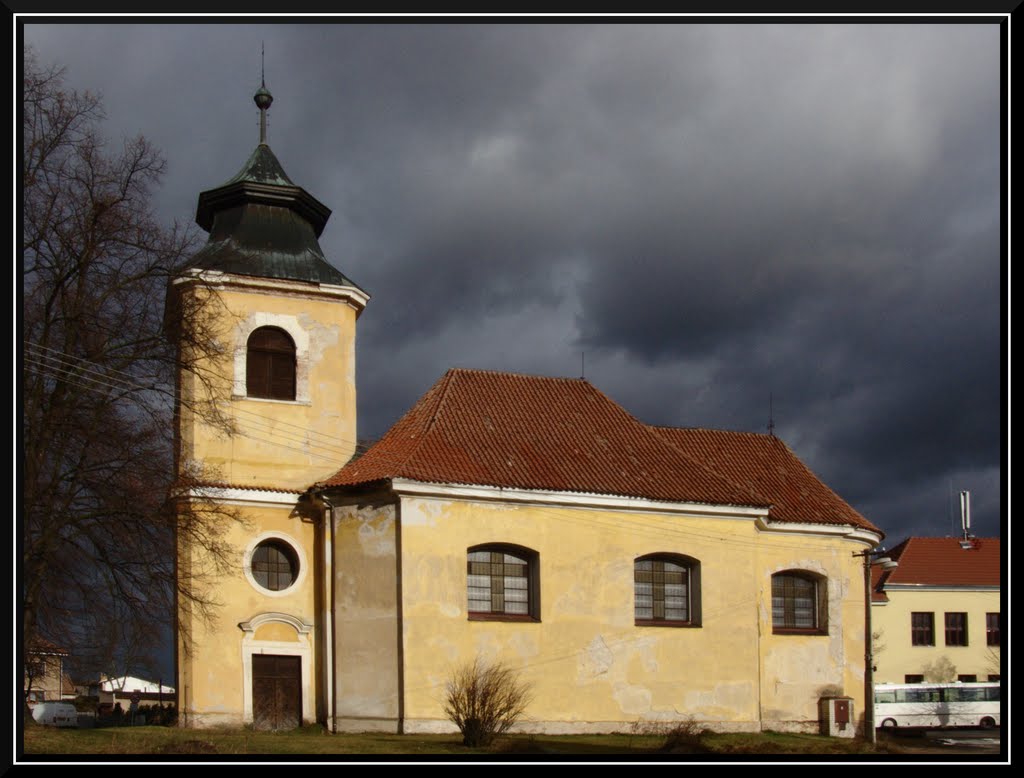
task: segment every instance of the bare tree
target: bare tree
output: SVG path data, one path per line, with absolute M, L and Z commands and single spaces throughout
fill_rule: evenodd
M 226 565 L 225 530 L 240 517 L 214 504 L 180 500 L 180 495 L 213 473 L 175 473 L 175 402 L 178 371 L 189 371 L 208 384 L 204 367 L 212 356 L 214 312 L 210 307 L 163 310 L 169 282 L 181 272 L 195 248 L 195 231 L 176 225 L 162 226 L 153 213 L 150 197 L 166 166 L 158 151 L 141 135 L 110 146 L 99 132 L 104 115 L 99 96 L 66 89 L 63 68 L 41 66 L 30 49 L 25 54 L 23 103 L 22 280 L 23 303 L 22 402 L 22 547 L 23 647 L 41 634 L 68 647 L 77 658 L 105 665 L 118 647 L 110 645 L 112 636 L 136 650 L 145 642 L 149 650 L 169 632 L 177 598 L 184 598 L 200 614 L 211 615 L 215 601 L 204 577 Z M 178 537 L 209 549 L 210 570 L 195 570 L 187 583 L 175 574 L 175 544 Z M 213 402 L 190 409 L 229 434 L 232 425 Z

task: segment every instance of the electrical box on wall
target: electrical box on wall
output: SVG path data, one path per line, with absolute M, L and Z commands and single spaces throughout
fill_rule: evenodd
M 849 697 L 822 697 L 819 703 L 819 717 L 821 734 L 838 737 L 852 738 L 855 734 L 853 699 Z

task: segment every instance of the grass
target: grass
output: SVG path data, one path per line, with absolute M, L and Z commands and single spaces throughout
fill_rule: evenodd
M 420 756 L 485 757 L 494 759 L 506 755 L 630 755 L 671 760 L 678 754 L 820 754 L 838 756 L 875 752 L 864 741 L 809 735 L 776 733 L 736 734 L 690 733 L 674 737 L 671 732 L 636 732 L 628 734 L 559 736 L 533 735 L 511 735 L 500 738 L 491 748 L 470 748 L 462 745 L 460 735 L 401 735 L 377 733 L 331 735 L 317 725 L 285 733 L 259 732 L 241 729 L 187 730 L 155 726 L 85 729 L 81 730 L 26 726 L 24 733 L 24 751 L 27 757 L 42 755 L 144 755 L 163 756 L 169 761 L 200 758 L 205 755 L 271 756 L 275 755 Z

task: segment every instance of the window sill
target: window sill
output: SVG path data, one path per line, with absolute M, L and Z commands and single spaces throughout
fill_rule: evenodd
M 245 400 L 255 402 L 300 406 L 312 406 L 310 399 L 299 398 L 291 400 L 268 398 L 238 394 L 232 394 L 231 399 L 234 401 Z
M 488 621 L 511 622 L 540 623 L 540 619 L 531 615 L 523 614 L 506 614 L 492 613 L 470 612 L 468 615 L 468 621 Z
M 815 629 L 787 628 L 781 628 L 773 627 L 772 634 L 781 635 L 798 635 L 821 636 L 827 636 L 828 634 L 827 630 Z
M 656 627 L 679 628 L 701 628 L 700 624 L 687 621 L 647 620 L 638 620 L 634 622 L 637 627 Z

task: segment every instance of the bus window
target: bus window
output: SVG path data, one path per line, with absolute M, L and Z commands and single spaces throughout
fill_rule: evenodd
M 935 688 L 923 688 L 919 689 L 906 689 L 897 691 L 897 702 L 939 702 L 941 698 L 941 693 L 939 689 Z
M 969 702 L 982 701 L 986 700 L 986 690 L 983 688 L 945 688 L 945 701 L 954 702 Z

